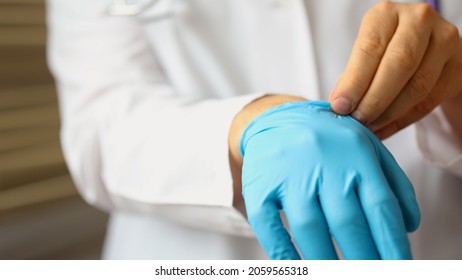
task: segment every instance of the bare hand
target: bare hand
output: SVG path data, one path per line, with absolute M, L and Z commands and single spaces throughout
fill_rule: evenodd
M 371 129 L 378 136 L 383 139 L 430 113 L 436 106 L 461 94 L 462 90 L 462 42 L 456 27 L 441 17 L 430 5 L 424 4 L 396 3 L 384 1 L 371 8 L 363 18 L 359 33 L 346 68 L 329 98 L 334 111 L 340 114 L 350 114 Z

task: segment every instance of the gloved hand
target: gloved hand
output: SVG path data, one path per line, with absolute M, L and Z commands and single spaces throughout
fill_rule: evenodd
M 338 115 L 332 112 L 327 102 L 313 101 L 284 103 L 261 114 L 249 123 L 242 135 L 240 143 L 240 151 L 243 157 L 242 178 L 242 190 L 249 222 L 263 248 L 271 259 L 299 259 L 298 249 L 304 259 L 338 259 L 331 237 L 335 240 L 345 259 L 408 259 L 412 258 L 407 232 L 416 230 L 420 222 L 420 214 L 412 185 L 384 145 L 366 128 L 350 117 Z M 283 226 L 279 210 L 283 210 L 290 229 L 290 235 Z

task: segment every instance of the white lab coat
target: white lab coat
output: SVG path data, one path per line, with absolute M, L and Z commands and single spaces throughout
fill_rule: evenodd
M 62 120 L 62 145 L 70 171 L 81 194 L 89 202 L 112 212 L 104 257 L 122 259 L 202 259 L 265 258 L 243 216 L 232 207 L 232 181 L 228 165 L 227 134 L 231 119 L 245 104 L 267 92 L 298 94 L 310 99 L 325 99 L 345 65 L 363 14 L 377 1 L 241 0 L 162 0 L 136 17 L 110 16 L 107 11 L 111 1 L 101 0 L 48 0 L 49 47 L 49 63 L 57 82 Z M 441 112 L 437 110 L 424 120 L 404 130 L 385 142 L 414 183 L 422 212 L 422 226 L 410 236 L 416 258 L 462 258 L 462 179 L 462 148 L 457 145 Z M 462 28 L 462 0 L 442 0 L 443 15 Z M 432 163 L 443 168 L 439 169 L 423 161 L 422 154 Z

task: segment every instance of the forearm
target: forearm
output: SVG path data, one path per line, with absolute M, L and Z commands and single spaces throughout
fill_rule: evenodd
M 230 127 L 228 140 L 230 168 L 232 173 L 234 197 L 233 198 L 233 205 L 244 213 L 243 200 L 241 193 L 242 187 L 241 180 L 242 158 L 239 149 L 239 144 L 242 133 L 246 127 L 256 116 L 273 107 L 287 102 L 300 101 L 304 100 L 304 98 L 289 95 L 277 94 L 269 94 L 254 100 L 244 107 L 235 117 Z

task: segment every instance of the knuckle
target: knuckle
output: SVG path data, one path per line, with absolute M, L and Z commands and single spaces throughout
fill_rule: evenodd
M 390 50 L 389 63 L 388 65 L 394 70 L 398 70 L 407 72 L 412 70 L 416 67 L 417 63 L 417 55 L 415 49 L 408 45 L 404 45 L 398 49 L 394 49 Z
M 432 6 L 433 5 L 431 5 L 427 3 L 421 3 L 416 5 L 414 11 L 417 17 L 418 18 L 416 18 L 419 23 L 427 23 L 431 21 L 436 16 L 436 12 Z
M 436 79 L 435 75 L 431 72 L 417 72 L 411 80 L 410 79 L 408 93 L 407 93 L 411 99 L 412 100 L 422 100 L 432 89 L 435 83 Z
M 380 59 L 385 50 L 387 45 L 386 42 L 382 36 L 377 33 L 372 33 L 374 34 L 370 34 L 363 39 L 360 43 L 359 48 L 362 52 L 371 58 L 375 60 Z
M 395 5 L 395 3 L 388 1 L 381 1 L 381 2 L 375 5 L 372 10 L 377 12 L 384 13 L 390 13 L 394 7 Z
M 459 31 L 457 27 L 455 25 L 451 24 L 447 24 L 445 28 L 444 35 L 444 39 L 448 44 L 450 46 L 455 47 L 459 41 L 460 39 Z

